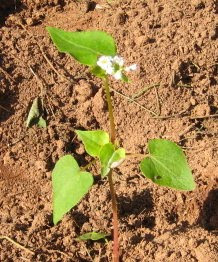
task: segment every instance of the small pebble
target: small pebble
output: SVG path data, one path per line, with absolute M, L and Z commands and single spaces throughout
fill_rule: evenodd
M 192 96 L 190 99 L 191 106 L 192 104 L 193 106 L 196 105 L 196 101 Z
M 38 21 L 34 18 L 30 18 L 30 17 L 26 19 L 26 24 L 30 26 L 32 26 L 36 24 L 37 24 Z

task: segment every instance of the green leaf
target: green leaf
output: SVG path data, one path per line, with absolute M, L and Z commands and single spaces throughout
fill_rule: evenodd
M 29 112 L 27 119 L 26 124 L 27 127 L 31 127 L 34 124 L 38 122 L 38 119 L 40 115 L 39 108 L 39 99 L 37 96 L 33 101 L 32 105 Z
M 68 211 L 77 204 L 79 203 L 82 198 L 89 190 L 93 183 L 93 177 L 91 173 L 81 171 L 75 159 L 71 155 L 67 155 L 60 158 L 56 164 L 54 169 L 52 173 L 53 200 L 53 221 L 56 225 Z
M 36 97 L 33 101 L 32 105 L 29 112 L 26 123 L 27 128 L 28 127 L 32 127 L 30 126 L 37 125 L 39 127 L 45 128 L 47 125 L 45 120 L 43 119 L 42 114 L 42 102 L 39 97 Z
M 109 144 L 104 145 L 101 150 L 100 153 L 101 168 L 101 173 L 102 177 L 106 176 L 109 172 L 111 168 L 113 168 L 117 167 L 122 163 L 125 158 L 125 149 L 121 148 L 120 148 L 116 150 L 114 145 L 111 143 L 107 143 Z
M 180 190 L 187 190 L 187 191 L 195 189 L 195 183 L 190 169 L 187 163 L 186 157 L 180 147 L 174 143 L 168 140 L 162 139 L 154 139 L 149 141 L 148 145 L 148 149 L 150 154 L 150 156 L 146 158 L 141 161 L 140 166 L 142 172 L 146 177 L 150 179 L 155 183 L 162 186 L 166 186 L 172 188 Z
M 86 131 L 76 130 L 75 132 L 82 141 L 85 147 L 86 152 L 90 155 L 94 157 L 98 157 L 100 153 L 101 148 L 106 144 L 109 143 L 109 136 L 107 132 L 101 130 L 91 131 Z
M 109 234 L 98 232 L 100 233 L 96 232 L 88 232 L 90 233 L 86 233 L 78 237 L 77 240 L 87 241 L 88 240 L 97 241 L 101 239 L 105 239 L 105 236 L 106 238 Z
M 73 56 L 77 60 L 81 63 L 87 65 L 91 66 L 95 66 L 97 61 L 98 57 L 103 55 L 112 56 L 116 55 L 116 47 L 113 37 L 108 34 L 102 31 L 88 31 L 74 32 L 70 32 L 55 28 L 51 27 L 46 27 L 54 43 L 57 47 L 60 52 L 64 52 L 69 54 Z
M 96 66 L 91 69 L 91 73 L 100 78 L 105 78 L 106 74 L 104 70 L 100 67 L 98 66 Z
M 42 128 L 46 128 L 47 126 L 47 124 L 44 118 L 42 116 L 40 117 L 39 118 L 37 124 L 38 126 Z

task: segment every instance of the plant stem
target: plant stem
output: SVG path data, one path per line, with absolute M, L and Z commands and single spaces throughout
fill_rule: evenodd
M 109 82 L 107 75 L 105 78 L 104 87 L 106 95 L 106 99 L 107 101 L 109 114 L 110 126 L 110 134 L 111 142 L 114 143 L 115 141 L 116 132 L 115 127 L 115 123 L 114 119 L 113 110 L 112 102 L 110 93 Z
M 111 198 L 112 202 L 113 220 L 113 242 L 114 240 L 113 247 L 113 261 L 115 262 L 119 262 L 119 239 L 118 220 L 118 211 L 116 197 L 115 191 L 113 183 L 112 174 L 112 170 L 109 171 L 108 177 L 110 189 Z
M 113 261 L 115 262 L 119 262 L 119 240 L 118 221 L 118 211 L 116 197 L 115 191 L 113 183 L 112 172 L 112 170 L 109 171 L 108 177 L 110 189 L 111 198 L 112 202 L 113 220 L 113 238 L 114 242 L 113 247 Z M 110 125 L 110 138 L 112 143 L 115 143 L 115 138 L 116 134 L 114 117 L 113 113 L 113 109 L 111 97 L 110 93 L 109 82 L 107 75 L 105 78 L 104 87 L 106 95 L 106 98 L 108 106 Z

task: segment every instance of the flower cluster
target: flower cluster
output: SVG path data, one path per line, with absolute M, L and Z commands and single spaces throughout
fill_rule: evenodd
M 98 58 L 97 65 L 106 72 L 106 74 L 111 75 L 117 80 L 123 79 L 124 77 L 123 71 L 124 73 L 124 71 L 128 72 L 136 70 L 137 68 L 136 64 L 131 65 L 127 67 L 124 67 L 124 60 L 122 57 L 118 56 L 113 56 L 115 57 L 109 56 L 102 56 Z

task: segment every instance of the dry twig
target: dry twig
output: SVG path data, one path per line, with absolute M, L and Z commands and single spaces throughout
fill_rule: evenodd
M 195 123 L 192 123 L 192 124 L 188 126 L 188 127 L 183 130 L 184 131 L 180 133 L 179 136 L 180 137 L 184 136 L 184 135 L 190 131 L 195 125 Z
M 153 88 L 158 87 L 161 85 L 159 84 L 151 84 L 153 85 L 149 85 L 142 89 L 137 93 L 131 96 L 132 100 L 133 98 L 134 100 L 139 98 L 143 95 L 149 90 Z
M 43 98 L 46 93 L 45 88 L 43 83 L 36 72 L 35 72 L 31 66 L 29 66 L 29 68 L 32 74 L 34 75 L 38 82 L 40 86 L 41 91 L 41 95 Z
M 148 109 L 136 101 L 130 97 L 121 93 L 116 90 L 112 88 L 110 89 L 114 91 L 114 93 L 115 93 L 121 96 L 122 97 L 123 97 L 129 101 L 139 106 L 139 107 L 152 114 L 152 115 L 157 117 L 157 114 L 149 109 Z
M 19 21 L 18 23 L 24 30 L 34 41 L 39 48 L 42 54 L 42 55 L 46 61 L 52 69 L 61 79 L 66 81 L 70 83 L 74 83 L 73 81 L 69 79 L 65 76 L 59 73 L 54 66 L 45 53 L 42 46 L 38 44 L 38 43 L 34 35 L 30 33 L 22 23 L 22 22 Z
M 159 116 L 161 112 L 161 110 L 159 98 L 157 87 L 156 86 L 154 87 L 156 96 L 157 110 Z
M 198 116 L 191 116 L 190 119 L 204 119 L 209 118 L 218 117 L 218 114 L 212 114 L 214 115 L 210 115 Z
M 47 94 L 47 90 L 44 84 L 43 85 L 43 81 L 41 80 L 36 72 L 34 72 L 33 68 L 30 66 L 29 65 L 30 70 L 32 73 L 36 78 L 39 83 L 41 90 L 41 94 L 39 95 L 41 95 L 43 107 L 45 108 L 44 103 L 44 97 L 46 97 L 48 101 L 48 105 L 53 116 L 55 115 L 53 110 L 51 106 L 50 98 Z
M 36 254 L 34 252 L 27 248 L 21 245 L 12 239 L 7 236 L 2 235 L 1 234 L 0 239 L 6 239 L 7 240 L 17 247 L 21 249 L 22 249 L 28 253 L 32 254 L 32 255 Z
M 11 111 L 4 107 L 0 105 L 0 108 L 10 113 Z

